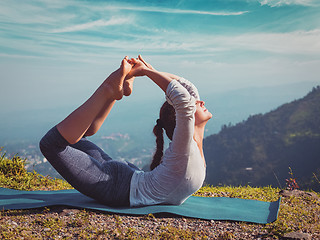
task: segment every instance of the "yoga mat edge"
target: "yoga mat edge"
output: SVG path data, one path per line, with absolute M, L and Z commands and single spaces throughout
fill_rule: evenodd
M 158 205 L 139 207 L 116 208 L 107 206 L 99 203 L 92 199 L 80 193 L 76 189 L 52 191 L 23 191 L 4 188 L 0 188 L 0 210 L 27 209 L 54 206 L 64 206 L 96 210 L 113 213 L 136 215 L 142 215 L 160 213 L 169 213 L 185 217 L 195 218 L 209 220 L 220 220 L 239 221 L 266 224 L 277 220 L 281 198 L 274 202 L 267 202 L 255 200 L 221 197 L 200 197 L 192 196 L 186 200 L 183 204 L 178 206 L 172 205 Z

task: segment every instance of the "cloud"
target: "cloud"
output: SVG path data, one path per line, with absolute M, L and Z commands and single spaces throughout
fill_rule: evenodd
M 186 36 L 181 36 L 181 43 L 184 43 L 185 48 L 182 52 L 189 55 L 193 58 L 204 59 L 210 59 L 210 61 L 219 61 L 228 63 L 240 61 L 253 62 L 259 59 L 271 58 L 274 59 L 288 59 L 288 61 L 295 61 L 297 58 L 300 61 L 307 61 L 315 59 L 319 59 L 320 51 L 320 29 L 310 31 L 295 31 L 287 33 L 250 33 L 230 35 L 212 35 L 206 34 L 194 36 L 190 35 L 188 37 L 188 41 L 182 39 Z M 182 53 L 171 48 L 171 53 L 178 55 Z M 171 40 L 177 42 L 180 40 L 172 38 Z
M 230 40 L 229 45 L 235 47 L 249 50 L 262 51 L 279 54 L 294 54 L 316 56 L 320 54 L 320 29 L 316 29 L 311 31 L 297 31 L 286 33 L 257 33 L 247 34 L 236 36 Z
M 299 5 L 308 6 L 312 6 L 317 3 L 315 2 L 318 0 L 259 0 L 259 1 L 262 6 L 264 5 L 268 5 L 272 7 L 278 7 L 286 5 Z
M 32 24 L 36 24 L 40 23 L 45 24 L 55 24 L 60 22 L 67 21 L 74 17 L 74 13 L 70 12 L 66 13 L 66 12 L 59 11 L 68 6 L 59 1 L 60 8 L 52 8 L 52 3 L 49 5 L 49 1 L 26 1 L 8 0 L 0 0 L 0 21 L 7 23 Z M 50 1 L 51 3 L 56 1 Z
M 53 33 L 58 33 L 73 32 L 85 30 L 97 27 L 103 27 L 108 26 L 119 25 L 129 23 L 133 21 L 127 18 L 112 18 L 109 20 L 102 20 L 102 19 L 94 21 L 81 24 L 78 24 L 66 27 L 59 29 L 55 29 L 50 32 Z
M 257 52 L 267 54 L 275 54 L 275 56 L 283 55 L 288 56 L 292 55 L 309 56 L 318 57 L 320 53 L 320 29 L 316 29 L 311 31 L 295 31 L 284 33 L 269 33 L 265 32 L 257 33 L 250 33 L 227 35 L 220 35 L 208 33 L 199 33 L 195 34 L 187 32 L 186 33 L 176 32 L 161 33 L 161 34 L 154 36 L 146 41 L 137 38 L 137 41 L 143 41 L 144 45 L 144 49 L 148 49 L 153 52 L 167 52 L 173 54 L 192 54 L 211 55 L 227 53 L 232 51 L 253 52 Z
M 79 53 L 75 53 L 67 48 L 63 50 L 65 57 L 70 50 L 70 57 L 76 58 L 77 54 L 88 56 L 88 59 L 103 58 L 105 53 L 111 51 L 110 54 L 114 54 L 118 52 L 129 52 L 141 51 L 146 54 L 152 56 L 158 56 L 166 54 L 172 57 L 182 58 L 184 57 L 211 58 L 218 59 L 214 56 L 219 56 L 225 60 L 221 61 L 229 61 L 228 57 L 231 53 L 241 59 L 242 53 L 244 59 L 250 60 L 247 54 L 258 53 L 260 57 L 287 58 L 293 58 L 295 55 L 302 59 L 315 58 L 320 55 L 320 29 L 310 31 L 297 31 L 286 33 L 250 33 L 230 36 L 218 35 L 212 35 L 208 33 L 199 34 L 171 32 L 163 33 L 147 37 L 145 36 L 133 35 L 132 37 L 119 39 L 110 41 L 100 41 L 97 39 L 84 39 L 80 40 L 63 37 L 54 39 L 58 46 L 67 46 L 71 45 L 75 46 L 79 45 Z M 53 48 L 50 52 L 55 52 Z
M 107 6 L 106 9 L 123 10 L 135 11 L 150 12 L 168 13 L 171 14 L 193 14 L 204 15 L 223 16 L 227 16 L 242 15 L 246 13 L 248 13 L 248 11 L 234 11 L 236 12 L 222 11 L 218 12 L 214 11 L 205 11 L 195 10 L 179 9 L 171 8 L 151 7 L 142 7 L 122 6 Z
M 41 57 L 37 56 L 26 55 L 18 54 L 12 54 L 0 53 L 0 57 L 9 58 L 24 59 L 41 59 Z
M 96 62 L 97 60 L 105 58 L 106 54 L 110 56 L 114 56 L 120 54 L 134 54 L 141 52 L 150 56 L 155 56 L 166 55 L 180 59 L 187 58 L 208 59 L 221 59 L 221 61 L 232 61 L 231 55 L 237 56 L 237 59 L 246 59 L 246 61 L 254 61 L 250 54 L 257 53 L 259 57 L 288 58 L 315 59 L 320 53 L 320 28 L 312 31 L 296 31 L 285 33 L 252 33 L 228 35 L 216 35 L 208 33 L 199 33 L 195 34 L 187 32 L 176 32 L 172 31 L 164 32 L 154 32 L 149 35 L 141 35 L 132 31 L 128 37 L 124 36 L 114 39 L 105 40 L 94 36 L 83 36 L 80 38 L 75 38 L 71 35 L 34 34 L 35 39 L 11 39 L 10 41 L 0 37 L 0 42 L 5 47 L 9 49 L 14 46 L 16 52 L 7 52 L 5 58 L 12 54 L 16 59 L 21 53 L 24 57 L 29 56 L 32 58 L 36 56 L 51 59 L 60 59 L 62 55 L 65 61 L 81 62 L 85 59 L 90 62 Z M 37 39 L 41 39 L 37 44 L 33 44 Z
M 129 6 L 111 6 L 104 3 L 100 5 L 91 5 L 84 2 L 76 6 L 78 11 L 74 10 L 70 11 L 70 6 L 65 4 L 44 5 L 49 8 L 29 6 L 28 10 L 16 12 L 17 8 L 7 7 L 8 12 L 6 17 L 12 17 L 13 24 L 2 24 L 0 31 L 0 45 L 4 48 L 2 58 L 11 56 L 16 58 L 20 55 L 26 58 L 26 56 L 53 59 L 64 59 L 68 61 L 95 61 L 102 58 L 107 54 L 114 55 L 126 53 L 130 54 L 141 51 L 149 55 L 159 56 L 167 54 L 173 57 L 194 56 L 198 58 L 211 58 L 217 55 L 227 61 L 233 61 L 232 54 L 247 54 L 250 61 L 251 52 L 261 56 L 290 56 L 299 55 L 313 58 L 320 53 L 319 41 L 320 37 L 320 28 L 313 31 L 294 31 L 286 33 L 255 33 L 243 31 L 243 34 L 219 33 L 207 31 L 185 31 L 176 26 L 167 28 L 165 24 L 152 22 L 152 18 L 146 18 L 142 12 L 159 12 L 177 14 L 221 14 L 232 15 L 242 14 L 246 12 L 223 12 L 185 10 L 170 8 L 141 7 Z M 99 31 L 88 34 L 87 30 L 111 26 L 120 26 L 109 31 Z M 284 1 L 275 1 L 259 0 L 265 4 L 276 4 Z M 28 20 L 32 21 L 34 15 L 35 24 L 20 24 Z M 79 32 L 76 37 L 72 34 L 51 34 L 55 33 L 67 33 L 70 32 Z M 305 0 L 297 0 L 292 2 L 308 2 Z M 14 18 L 20 21 L 15 23 Z M 0 14 L 2 12 L 0 2 Z

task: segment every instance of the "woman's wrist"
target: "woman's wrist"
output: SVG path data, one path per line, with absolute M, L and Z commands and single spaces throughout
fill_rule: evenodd
M 143 71 L 144 76 L 150 77 L 150 75 L 151 75 L 158 72 L 159 71 L 154 70 L 156 69 L 145 68 Z

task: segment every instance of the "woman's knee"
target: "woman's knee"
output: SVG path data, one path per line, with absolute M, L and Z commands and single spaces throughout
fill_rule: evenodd
M 45 154 L 43 153 L 47 151 L 49 147 L 48 138 L 47 134 L 45 135 L 41 138 L 41 139 L 39 143 L 39 147 L 42 153 Z
M 69 146 L 69 144 L 60 134 L 56 128 L 57 127 L 54 127 L 48 131 L 42 138 L 39 143 L 39 146 L 41 151 L 45 156 L 45 152 L 51 151 L 55 151 L 65 149 L 68 144 Z

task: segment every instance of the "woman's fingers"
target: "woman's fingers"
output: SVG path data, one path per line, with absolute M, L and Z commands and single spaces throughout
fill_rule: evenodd
M 144 60 L 141 55 L 138 55 L 138 59 L 143 62 L 147 67 L 148 65 Z
M 130 58 L 130 59 L 126 57 L 127 62 L 131 64 L 132 65 L 132 69 L 130 73 L 128 74 L 127 78 L 134 76 L 142 76 L 144 75 L 143 71 L 149 68 L 149 69 L 153 69 L 152 66 L 145 61 L 144 60 L 140 54 L 138 57 L 139 58 Z
M 130 60 L 133 64 L 137 64 L 138 62 L 138 60 L 134 58 L 131 58 Z
M 153 67 L 144 60 L 141 55 L 138 55 L 138 59 L 144 63 L 148 68 L 153 69 Z
M 144 60 L 141 55 L 138 55 L 138 58 L 134 58 L 128 59 L 126 56 L 126 59 L 130 64 L 135 65 L 141 62 L 147 67 L 151 69 L 153 69 L 153 67 Z

